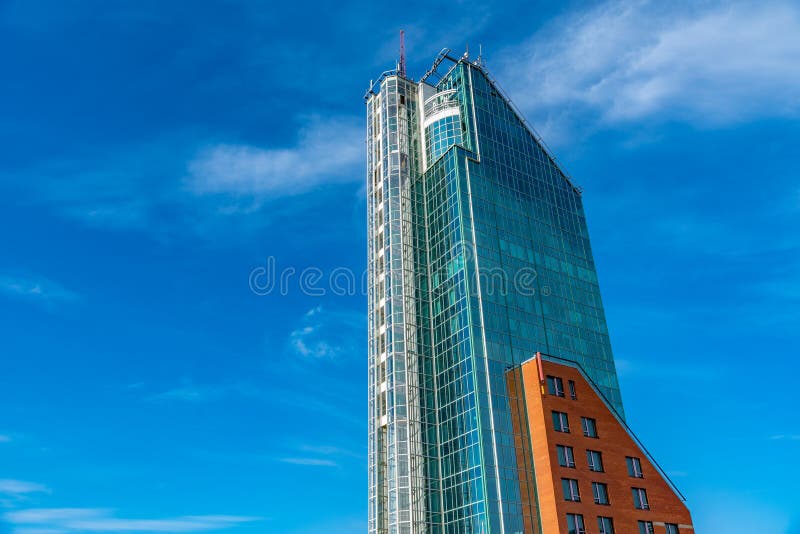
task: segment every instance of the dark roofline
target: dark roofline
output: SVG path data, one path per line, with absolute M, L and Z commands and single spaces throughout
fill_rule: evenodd
M 446 77 L 458 63 L 463 63 L 472 67 L 481 72 L 493 87 L 534 139 L 541 147 L 546 155 L 572 189 L 581 197 L 583 189 L 575 183 L 555 154 L 535 128 L 530 124 L 505 91 L 491 74 L 480 56 L 476 61 L 470 61 L 467 55 L 457 58 L 451 55 L 451 49 L 444 48 L 437 56 L 431 67 L 420 80 L 421 83 L 426 81 L 428 77 L 435 74 L 439 76 L 440 81 Z M 444 75 L 438 74 L 438 68 L 445 59 L 454 63 Z

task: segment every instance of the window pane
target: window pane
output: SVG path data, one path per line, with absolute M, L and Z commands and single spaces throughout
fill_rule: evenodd
M 589 468 L 593 471 L 600 472 L 604 471 L 602 459 L 602 455 L 600 451 L 587 450 L 587 461 Z
M 547 376 L 547 380 L 548 392 L 550 395 L 554 395 L 562 397 L 564 396 L 563 380 L 559 377 Z
M 626 457 L 626 462 L 629 476 L 639 478 L 643 478 L 641 467 L 640 459 L 636 457 Z
M 608 517 L 598 516 L 598 526 L 600 534 L 613 534 L 614 531 L 612 518 Z
M 569 428 L 568 417 L 566 413 L 555 411 L 553 411 L 552 414 L 554 429 L 559 432 L 569 432 Z
M 596 422 L 595 419 L 583 417 L 581 418 L 584 436 L 591 437 L 597 438 Z

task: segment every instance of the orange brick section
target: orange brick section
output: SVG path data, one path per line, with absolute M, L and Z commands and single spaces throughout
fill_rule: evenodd
M 639 534 L 638 521 L 653 521 L 656 534 L 665 534 L 665 523 L 679 524 L 681 534 L 692 534 L 690 513 L 682 501 L 613 414 L 605 402 L 595 391 L 576 367 L 551 361 L 545 358 L 542 362 L 543 375 L 559 377 L 563 380 L 565 397 L 560 397 L 542 393 L 536 359 L 529 360 L 521 365 L 522 383 L 531 438 L 529 444 L 516 444 L 530 449 L 518 451 L 518 457 L 533 455 L 539 512 L 543 534 L 559 534 L 567 532 L 566 513 L 583 514 L 587 534 L 598 533 L 597 517 L 602 516 L 613 517 L 615 534 Z M 581 502 L 569 502 L 564 499 L 561 478 L 578 479 Z M 569 468 L 559 466 L 556 445 L 573 447 L 576 468 Z M 607 484 L 610 505 L 601 505 L 593 503 L 592 481 Z M 570 433 L 555 432 L 552 419 L 552 410 L 568 413 Z M 634 507 L 632 492 L 633 487 L 646 489 L 650 510 L 639 510 Z M 604 472 L 594 472 L 589 469 L 586 450 L 593 450 L 602 452 Z M 626 460 L 627 456 L 640 458 L 644 478 L 629 477 Z M 588 417 L 596 420 L 598 438 L 584 437 L 580 417 Z M 519 389 L 518 379 L 510 378 L 515 369 L 508 373 L 508 387 Z M 571 400 L 568 380 L 575 381 L 577 398 Z

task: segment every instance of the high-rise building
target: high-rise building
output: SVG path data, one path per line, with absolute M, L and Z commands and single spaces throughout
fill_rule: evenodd
M 369 532 L 379 534 L 489 534 L 556 533 L 546 529 L 537 495 L 539 469 L 530 443 L 535 434 L 528 420 L 523 364 L 539 353 L 552 354 L 577 365 L 621 424 L 625 425 L 622 404 L 580 192 L 478 60 L 453 56 L 445 49 L 418 83 L 406 75 L 404 61 L 372 83 L 366 95 L 369 295 Z

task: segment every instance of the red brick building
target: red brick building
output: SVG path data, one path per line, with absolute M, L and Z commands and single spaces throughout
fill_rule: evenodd
M 693 534 L 692 520 L 682 496 L 577 364 L 545 355 L 538 354 L 517 368 L 507 371 L 509 396 L 524 395 L 524 403 L 519 404 L 526 413 L 514 413 L 515 425 L 528 428 L 515 428 L 515 435 L 522 436 L 515 445 L 520 464 L 524 466 L 526 458 L 533 458 L 537 503 L 532 503 L 539 513 L 542 534 Z M 528 487 L 530 480 L 521 480 L 521 484 Z

